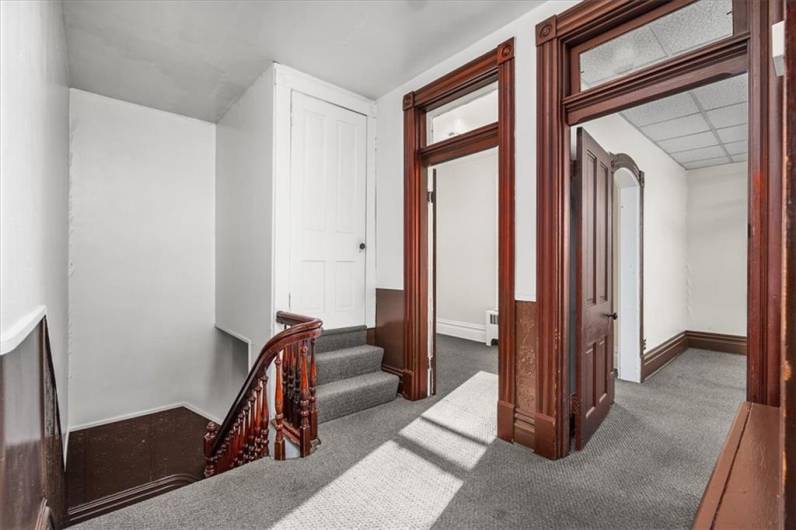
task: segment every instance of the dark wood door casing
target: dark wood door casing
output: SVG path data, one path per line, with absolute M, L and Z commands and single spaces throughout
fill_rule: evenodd
M 430 332 L 428 324 L 428 236 L 427 167 L 494 147 L 498 147 L 498 228 L 499 368 L 498 436 L 507 440 L 513 439 L 514 405 L 515 310 L 514 295 L 514 42 L 511 38 L 489 52 L 414 92 L 407 93 L 403 98 L 404 124 L 404 365 L 402 376 L 402 391 L 405 398 L 413 400 L 422 399 L 428 395 L 428 337 Z M 427 145 L 426 117 L 427 112 L 494 82 L 498 84 L 498 121 L 475 130 L 431 145 Z
M 577 240 L 575 247 L 575 326 L 576 404 L 574 408 L 576 448 L 582 449 L 607 415 L 614 398 L 613 355 L 614 328 L 612 315 L 614 311 L 613 298 L 613 158 L 582 128 L 578 128 L 576 170 L 573 180 L 573 204 L 575 224 L 574 233 Z
M 572 48 L 619 28 L 659 7 L 661 2 L 636 2 L 632 0 L 597 0 L 581 3 L 537 25 L 537 304 L 539 339 L 538 343 L 535 452 L 552 459 L 564 457 L 569 451 L 570 386 L 567 354 L 569 347 L 569 265 L 572 258 L 569 241 L 570 151 L 570 126 L 711 82 L 749 71 L 749 170 L 748 347 L 747 396 L 750 401 L 777 406 L 779 399 L 779 336 L 781 325 L 781 281 L 778 270 L 781 257 L 781 145 L 778 126 L 781 116 L 781 83 L 772 73 L 770 55 L 770 26 L 781 18 L 780 2 L 761 0 L 747 11 L 745 3 L 734 0 L 734 35 L 581 92 L 570 92 Z

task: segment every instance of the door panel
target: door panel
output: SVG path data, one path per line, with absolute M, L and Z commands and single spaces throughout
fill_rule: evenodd
M 366 228 L 366 118 L 362 115 L 294 91 L 292 95 L 291 158 L 291 227 L 290 310 L 323 319 L 325 329 L 365 325 L 365 250 L 359 246 L 365 242 Z
M 577 131 L 577 157 L 573 179 L 573 207 L 576 243 L 575 248 L 575 363 L 576 367 L 575 392 L 577 406 L 574 411 L 576 447 L 582 449 L 606 416 L 614 399 L 613 346 L 613 268 L 612 213 L 613 205 L 611 156 L 580 127 Z

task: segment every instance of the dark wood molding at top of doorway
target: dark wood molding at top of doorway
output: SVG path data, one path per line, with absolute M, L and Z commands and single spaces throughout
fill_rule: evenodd
M 781 84 L 770 69 L 770 25 L 781 18 L 781 2 L 761 0 L 747 13 L 734 26 L 734 35 L 579 93 L 568 93 L 572 48 L 598 35 L 612 31 L 659 6 L 661 2 L 638 2 L 631 0 L 597 0 L 581 3 L 540 23 L 536 28 L 537 56 L 537 297 L 539 340 L 538 347 L 535 452 L 549 458 L 560 458 L 569 453 L 570 418 L 568 357 L 569 327 L 569 262 L 570 126 L 691 88 L 749 71 L 749 159 L 748 334 L 747 396 L 750 401 L 777 405 L 779 398 L 779 346 L 781 279 L 778 273 L 781 254 L 781 145 L 779 141 L 781 118 Z
M 515 308 L 514 299 L 514 39 L 499 44 L 496 48 L 429 84 L 403 97 L 404 123 L 404 340 L 403 395 L 410 400 L 424 399 L 428 393 L 427 371 L 428 367 L 428 238 L 427 167 L 493 147 L 498 147 L 498 231 L 499 367 L 498 437 L 509 440 L 513 438 L 514 406 Z M 498 122 L 432 145 L 427 145 L 426 112 L 495 82 L 498 86 Z

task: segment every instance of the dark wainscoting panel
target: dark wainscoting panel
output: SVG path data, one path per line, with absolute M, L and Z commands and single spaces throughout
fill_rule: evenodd
M 383 370 L 402 377 L 404 366 L 404 290 L 388 289 L 376 288 L 376 327 L 374 331 L 374 343 L 384 349 Z
M 535 425 L 537 361 L 538 335 L 536 303 L 528 301 L 515 301 L 516 340 L 515 399 L 514 422 L 514 441 L 529 448 L 534 448 Z
M 723 334 L 709 332 L 691 331 L 686 331 L 688 347 L 721 352 L 746 355 L 747 349 L 747 338 L 743 336 Z
M 42 321 L 15 350 L 0 357 L 0 528 L 37 528 L 51 518 L 51 524 L 58 528 L 65 525 L 65 487 L 63 463 L 63 451 L 56 389 L 47 335 L 46 320 Z
M 208 419 L 182 407 L 71 432 L 67 460 L 67 486 L 70 523 L 75 523 L 135 503 L 162 492 L 202 479 L 204 466 L 203 439 Z
M 642 382 L 658 370 L 682 353 L 688 348 L 687 343 L 686 332 L 684 331 L 674 336 L 658 346 L 645 353 L 642 360 L 641 375 Z

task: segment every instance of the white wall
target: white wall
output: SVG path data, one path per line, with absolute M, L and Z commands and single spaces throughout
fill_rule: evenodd
M 70 301 L 72 373 L 70 426 L 76 427 L 187 401 L 217 417 L 227 409 L 241 383 L 240 361 L 224 353 L 223 339 L 214 328 L 214 209 L 215 128 L 213 124 L 72 89 L 71 93 L 71 144 Z
M 68 70 L 61 4 L 57 2 L 2 1 L 0 5 L 0 83 L 2 90 L 0 101 L 0 289 L 0 326 L 4 340 L 15 326 L 38 306 L 46 305 L 62 425 L 66 426 L 70 413 L 68 401 L 68 301 L 67 278 L 69 115 Z
M 737 163 L 688 171 L 688 212 L 687 216 L 688 236 L 688 330 L 712 332 L 746 336 L 747 328 L 747 163 Z
M 403 121 L 402 98 L 405 93 L 415 90 L 484 53 L 511 37 L 515 37 L 515 75 L 516 127 L 515 131 L 516 153 L 515 163 L 516 179 L 515 196 L 516 214 L 516 298 L 522 300 L 535 300 L 536 252 L 536 65 L 535 24 L 576 4 L 578 2 L 557 1 L 546 3 L 477 42 L 378 99 L 377 104 L 377 215 L 377 287 L 403 289 Z
M 687 235 L 686 220 L 687 196 L 686 171 L 657 146 L 645 137 L 619 115 L 614 114 L 587 123 L 583 126 L 605 149 L 613 153 L 626 153 L 631 156 L 645 174 L 644 203 L 644 329 L 647 351 L 687 329 L 687 300 L 686 277 Z
M 497 309 L 497 179 L 498 165 L 496 148 L 487 151 L 435 166 L 437 176 L 436 185 L 436 237 L 436 283 L 438 331 L 444 333 L 448 326 L 459 327 L 463 324 L 469 324 L 469 330 L 480 328 L 482 332 L 478 340 L 483 341 L 484 316 L 487 309 Z
M 218 327 L 248 340 L 255 356 L 271 335 L 271 296 L 272 231 L 273 139 L 273 68 L 269 67 L 221 119 L 216 126 L 216 272 L 216 299 L 215 322 Z

